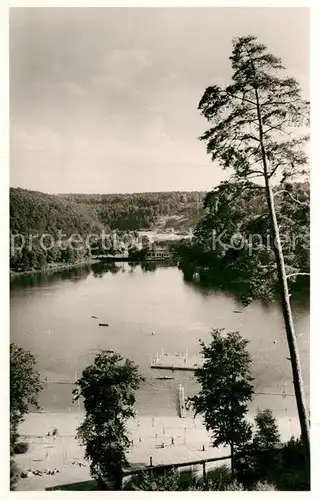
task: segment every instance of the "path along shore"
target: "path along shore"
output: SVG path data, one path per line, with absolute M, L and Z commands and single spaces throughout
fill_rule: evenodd
M 76 441 L 76 430 L 84 418 L 84 413 L 29 413 L 19 429 L 21 439 L 29 442 L 29 449 L 24 455 L 15 455 L 15 460 L 21 470 L 29 470 L 58 469 L 59 473 L 52 475 L 35 476 L 31 474 L 26 478 L 20 480 L 16 489 L 34 491 L 79 482 L 90 480 L 90 476 L 88 462 L 84 460 L 84 448 Z M 163 417 L 144 416 L 128 421 L 129 438 L 133 441 L 129 453 L 129 462 L 134 467 L 149 465 L 151 457 L 153 465 L 196 460 L 214 457 L 225 456 L 229 454 L 229 448 L 224 447 L 214 448 L 210 446 L 210 436 L 204 426 L 200 417 L 195 418 Z M 299 425 L 298 420 L 278 419 L 279 429 L 283 440 L 287 440 L 293 435 L 297 437 L 299 433 Z M 58 431 L 57 436 L 50 435 L 54 429 Z M 214 465 L 222 465 L 230 462 L 222 461 Z

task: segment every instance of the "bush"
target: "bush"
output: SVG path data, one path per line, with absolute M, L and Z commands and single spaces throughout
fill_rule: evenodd
M 251 444 L 246 448 L 246 457 L 239 457 L 236 463 L 237 478 L 244 486 L 246 490 L 257 490 L 259 485 L 260 488 L 274 485 L 274 489 L 280 491 L 308 491 L 310 488 L 310 478 L 306 471 L 304 449 L 301 441 L 292 437 L 288 442 L 280 444 L 274 448 L 259 449 Z
M 182 491 L 183 489 L 182 485 L 180 481 L 180 473 L 174 469 L 169 470 L 157 470 L 150 473 L 145 471 L 131 478 L 128 482 L 125 487 L 126 490 L 144 491 Z M 194 480 L 191 476 L 189 480 Z
M 15 445 L 14 450 L 14 454 L 23 454 L 27 452 L 29 447 L 29 444 L 26 442 L 19 442 Z
M 262 482 L 260 481 L 256 483 L 253 488 L 254 491 L 276 491 L 276 490 L 275 486 L 267 482 Z
M 207 476 L 207 480 L 208 486 L 210 490 L 221 491 L 225 491 L 230 489 L 233 485 L 235 486 L 234 482 L 232 478 L 231 471 L 229 467 L 225 465 L 214 468 L 208 471 Z

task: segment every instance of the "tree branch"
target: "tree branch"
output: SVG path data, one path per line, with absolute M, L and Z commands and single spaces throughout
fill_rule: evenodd
M 280 162 L 273 168 L 272 172 L 268 175 L 269 180 L 271 178 L 279 167 L 286 164 L 285 162 Z
M 283 192 L 288 194 L 293 200 L 294 201 L 303 206 L 308 206 L 308 204 L 302 202 L 293 197 L 291 193 L 288 191 L 284 189 L 285 190 L 276 191 L 278 192 L 274 193 L 274 197 L 279 194 L 283 193 Z
M 241 100 L 243 102 L 247 102 L 251 104 L 255 107 L 255 104 L 256 103 L 248 99 L 234 95 L 235 94 L 231 94 L 225 90 L 223 91 L 221 92 L 224 92 L 229 96 L 233 98 L 235 98 Z M 253 108 L 255 109 L 257 108 Z
M 263 135 L 264 135 L 273 129 L 278 130 L 283 133 L 289 135 L 293 134 L 291 133 L 281 129 L 280 128 L 285 122 L 286 124 L 287 118 L 280 123 L 275 126 L 270 126 L 267 130 L 263 131 Z
M 310 276 L 310 273 L 300 272 L 296 273 L 293 273 L 286 276 L 287 279 L 291 277 L 296 276 L 305 275 Z
M 256 137 L 251 134 L 244 134 L 242 138 L 244 140 L 248 139 L 252 139 L 256 141 L 260 142 L 260 139 Z

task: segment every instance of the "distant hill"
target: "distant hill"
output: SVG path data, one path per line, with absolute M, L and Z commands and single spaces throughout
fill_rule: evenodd
M 56 236 L 59 230 L 68 234 L 75 232 L 83 234 L 89 231 L 101 230 L 104 226 L 86 207 L 73 201 L 54 195 L 44 194 L 44 193 L 17 188 L 10 188 L 10 226 L 11 232 L 15 232 L 25 234 L 49 233 Z
M 146 230 L 157 232 L 169 232 L 173 231 L 178 234 L 185 234 L 196 225 L 203 212 L 202 203 L 205 193 L 197 192 L 173 192 L 118 194 L 65 194 L 53 195 L 17 188 L 10 188 L 10 228 L 11 234 L 20 234 L 27 238 L 31 235 L 49 234 L 56 239 L 62 232 L 67 238 L 73 234 L 78 234 L 85 238 L 88 234 L 99 234 L 103 230 L 116 230 L 120 232 Z M 62 250 L 56 247 L 45 252 L 39 246 L 35 245 L 31 248 L 25 248 L 20 252 L 12 253 L 10 261 L 11 269 L 17 271 L 39 269 L 55 263 L 71 263 L 88 256 L 82 251 L 71 249 Z
M 76 203 L 95 216 L 103 224 L 111 229 L 130 230 L 157 230 L 161 231 L 173 228 L 175 230 L 179 229 L 182 232 L 186 232 L 194 226 L 197 222 L 202 214 L 202 201 L 205 195 L 203 192 L 152 192 L 148 193 L 118 194 L 99 194 L 95 195 L 79 194 L 71 194 L 59 195 L 60 198 Z

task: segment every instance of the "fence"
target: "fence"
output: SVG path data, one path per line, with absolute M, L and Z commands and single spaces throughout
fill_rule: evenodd
M 152 473 L 155 471 L 175 469 L 197 465 L 202 465 L 202 472 L 204 481 L 206 481 L 207 476 L 206 465 L 208 463 L 217 462 L 233 458 L 229 455 L 226 455 L 228 456 L 224 456 L 212 458 L 202 459 L 194 461 L 183 462 L 167 464 L 163 464 L 153 465 L 152 462 L 152 457 L 150 457 L 150 464 L 151 465 L 135 469 L 131 469 L 123 472 L 122 477 L 123 478 L 143 473 L 145 472 Z

